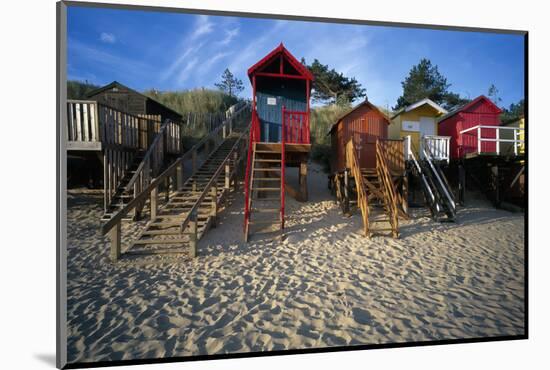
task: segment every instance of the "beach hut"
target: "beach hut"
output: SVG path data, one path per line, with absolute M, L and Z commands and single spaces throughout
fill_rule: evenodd
M 438 127 L 439 135 L 451 136 L 450 147 L 450 153 L 451 159 L 457 159 L 481 155 L 500 154 L 499 136 L 500 116 L 502 110 L 498 107 L 489 99 L 483 95 L 476 98 L 469 103 L 445 115 L 439 120 Z
M 118 110 L 133 115 L 138 115 L 159 116 L 161 121 L 168 119 L 175 121 L 181 121 L 182 115 L 153 99 L 130 88 L 116 81 L 114 81 L 106 85 L 90 92 L 87 96 L 88 99 L 100 102 Z
M 294 134 L 293 141 L 309 144 L 309 113 L 310 109 L 309 102 L 311 87 L 311 82 L 314 78 L 311 72 L 290 53 L 281 42 L 280 45 L 247 70 L 253 90 L 253 110 L 259 118 L 261 142 L 281 143 L 282 126 L 284 111 L 288 114 L 295 113 L 292 118 L 299 126 L 293 127 L 293 131 L 288 131 L 287 135 Z
M 388 139 L 388 127 L 390 124 L 388 117 L 383 113 L 373 104 L 367 100 L 356 106 L 349 112 L 339 118 L 332 126 L 329 132 L 331 139 L 331 173 L 342 172 L 346 167 L 346 162 L 345 149 L 347 142 L 351 139 L 357 152 L 357 159 L 361 168 L 376 168 L 376 139 Z
M 252 87 L 252 118 L 245 181 L 245 218 L 244 222 L 245 240 L 249 238 L 249 225 L 256 223 L 271 223 L 280 225 L 280 230 L 284 229 L 284 216 L 285 192 L 300 201 L 307 201 L 307 163 L 310 150 L 310 94 L 314 75 L 281 44 L 248 69 L 248 74 Z M 298 185 L 286 182 L 285 172 L 287 167 L 298 167 Z M 274 212 L 278 217 L 268 214 L 269 220 L 258 220 L 260 213 Z M 251 219 L 251 213 L 255 213 L 253 221 Z
M 398 139 L 410 137 L 410 141 L 411 149 L 417 157 L 423 158 L 421 149 L 426 145 L 430 148 L 433 155 L 437 160 L 448 160 L 449 137 L 438 136 L 438 131 L 437 122 L 438 118 L 448 113 L 445 109 L 428 98 L 425 98 L 399 110 L 392 116 L 388 132 L 389 139 Z
M 500 137 L 509 140 L 521 140 L 521 143 L 516 144 L 511 142 L 505 142 L 501 144 L 501 151 L 505 154 L 510 154 L 523 155 L 525 152 L 524 134 L 525 126 L 525 119 L 523 115 L 518 118 L 510 121 L 504 122 L 502 123 L 502 127 L 512 128 L 516 128 L 518 130 L 511 129 L 507 129 L 503 131 L 500 135 Z

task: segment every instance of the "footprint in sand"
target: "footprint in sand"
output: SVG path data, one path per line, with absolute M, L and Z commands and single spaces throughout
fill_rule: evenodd
M 354 307 L 356 308 L 352 308 L 353 317 L 356 322 L 362 325 L 372 325 L 374 317 L 371 315 L 369 311 L 360 308 Z

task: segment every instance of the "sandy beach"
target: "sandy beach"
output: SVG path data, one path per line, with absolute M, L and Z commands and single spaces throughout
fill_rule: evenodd
M 425 209 L 413 209 L 411 220 L 400 222 L 401 238 L 375 237 L 369 240 L 361 235 L 362 224 L 359 211 L 349 218 L 344 217 L 327 188 L 327 177 L 315 166 L 310 166 L 309 181 L 310 201 L 301 204 L 287 196 L 287 227 L 282 238 L 279 232 L 254 233 L 248 245 L 243 242 L 243 197 L 241 193 L 234 194 L 228 207 L 221 212 L 217 228 L 210 230 L 199 243 L 198 259 L 135 264 L 112 264 L 109 260 L 109 243 L 99 232 L 102 203 L 101 192 L 70 190 L 68 198 L 68 362 L 82 362 L 276 350 L 349 345 L 517 335 L 524 334 L 524 214 L 497 210 L 481 198 L 469 198 L 467 206 L 459 209 L 457 223 L 434 223 Z M 127 236 L 136 232 L 141 224 L 125 228 Z

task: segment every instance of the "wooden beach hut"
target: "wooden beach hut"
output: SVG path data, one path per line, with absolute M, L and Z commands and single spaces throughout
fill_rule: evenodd
M 159 117 L 161 121 L 168 119 L 178 122 L 182 120 L 181 114 L 160 103 L 155 100 L 128 87 L 116 81 L 114 81 L 106 85 L 90 92 L 87 98 L 107 105 L 120 111 L 137 116 L 142 116 L 146 115 Z
M 280 225 L 280 229 L 284 229 L 284 213 L 285 191 L 300 201 L 306 201 L 308 197 L 307 186 L 307 162 L 310 149 L 310 94 L 314 75 L 288 51 L 282 43 L 263 58 L 248 69 L 248 74 L 252 87 L 252 119 L 250 131 L 249 146 L 245 183 L 245 240 L 249 239 L 249 224 L 259 223 L 259 220 L 250 219 L 253 212 L 264 213 L 272 212 L 279 215 L 277 221 L 271 220 L 266 222 Z M 285 167 L 297 167 L 299 182 L 297 187 L 285 183 Z
M 433 156 L 438 160 L 448 160 L 449 137 L 438 136 L 438 131 L 437 120 L 442 116 L 448 113 L 445 109 L 427 97 L 399 110 L 392 116 L 388 132 L 389 139 L 400 139 L 410 137 L 411 150 L 413 151 L 417 158 L 423 158 L 421 149 L 426 145 L 430 149 Z
M 502 127 L 515 128 L 519 130 L 506 130 L 502 132 L 500 136 L 505 139 L 509 140 L 518 139 L 522 142 L 516 146 L 512 143 L 508 142 L 501 144 L 501 148 L 503 153 L 508 154 L 516 153 L 519 155 L 523 155 L 525 152 L 525 142 L 524 144 L 525 136 L 524 132 L 525 128 L 525 119 L 523 115 L 516 119 L 502 123 Z
M 450 153 L 451 159 L 457 159 L 465 157 L 488 154 L 500 154 L 499 137 L 500 115 L 503 111 L 498 107 L 489 99 L 483 95 L 476 98 L 469 103 L 447 114 L 440 119 L 438 124 L 439 128 L 439 135 L 451 136 L 450 149 Z
M 367 100 L 356 106 L 349 112 L 340 117 L 332 126 L 329 132 L 331 139 L 331 173 L 343 171 L 346 167 L 345 145 L 351 139 L 354 145 L 359 163 L 360 168 L 376 168 L 376 139 L 388 139 L 388 129 L 390 122 L 387 116 L 383 113 L 373 104 Z
M 407 217 L 406 210 L 406 185 L 403 181 L 405 172 L 403 145 L 403 140 L 388 140 L 388 127 L 390 123 L 388 117 L 369 101 L 365 100 L 350 111 L 337 119 L 328 132 L 331 138 L 331 167 L 330 184 L 345 214 L 349 214 L 351 210 L 350 204 L 356 199 L 357 206 L 361 211 L 363 220 L 364 234 L 369 237 L 374 234 L 387 235 L 398 237 L 398 217 Z M 374 221 L 375 210 L 374 205 L 382 205 L 380 218 Z

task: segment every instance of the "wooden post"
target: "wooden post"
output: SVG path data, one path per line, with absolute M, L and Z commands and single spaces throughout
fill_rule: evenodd
M 477 139 L 478 143 L 478 154 L 482 153 L 481 152 L 481 128 L 482 127 L 478 126 L 477 131 L 478 135 Z
M 195 148 L 192 152 L 192 174 L 196 174 L 195 173 L 197 169 L 197 152 Z
M 165 184 L 165 202 L 167 202 L 169 201 L 170 181 L 170 177 L 166 177 Z
M 498 156 L 500 153 L 500 130 L 497 128 L 495 129 L 496 133 L 496 152 Z
M 228 163 L 226 163 L 225 166 L 225 182 L 224 187 L 225 189 L 229 189 L 230 187 L 230 167 Z
M 500 196 L 499 192 L 500 188 L 499 183 L 499 176 L 498 165 L 495 165 L 491 167 L 491 177 L 493 181 L 493 185 L 494 195 L 495 206 L 498 207 L 500 206 Z
M 151 218 L 151 220 L 155 220 L 157 216 L 158 208 L 158 187 L 154 187 L 151 192 L 150 195 Z
M 189 253 L 191 258 L 195 258 L 197 255 L 197 227 L 198 229 L 197 220 L 197 215 L 196 211 L 193 211 L 190 216 L 189 227 L 190 228 L 189 241 L 190 250 Z
M 460 206 L 465 204 L 466 181 L 465 169 L 462 164 L 458 164 L 458 175 L 459 179 L 458 184 L 458 198 Z
M 119 221 L 111 230 L 110 232 L 111 246 L 111 251 L 110 255 L 112 263 L 113 262 L 117 262 L 120 257 L 121 251 L 121 225 Z
M 303 161 L 300 162 L 299 175 L 300 195 L 302 201 L 306 202 L 308 199 L 307 175 L 307 162 Z
M 183 159 L 181 159 L 179 164 L 176 169 L 177 173 L 176 177 L 177 185 L 177 190 L 179 190 L 183 187 L 184 181 L 184 163 Z
M 349 180 L 348 169 L 345 169 L 344 172 L 344 214 L 349 214 Z
M 408 175 L 405 171 L 405 174 L 403 175 L 402 188 L 402 198 L 403 204 L 402 202 L 402 207 L 405 213 L 408 214 L 408 194 L 409 186 Z
M 239 158 L 239 153 L 237 152 L 241 152 L 241 156 L 245 154 L 246 149 L 246 145 L 242 145 L 242 150 L 235 151 L 233 154 L 233 164 L 234 172 L 233 181 L 234 191 L 236 192 L 238 189 L 238 179 L 242 170 L 241 164 L 241 160 L 237 159 Z
M 216 228 L 217 222 L 217 187 L 215 184 L 211 189 L 211 198 L 212 196 L 211 205 L 211 214 L 212 226 Z

